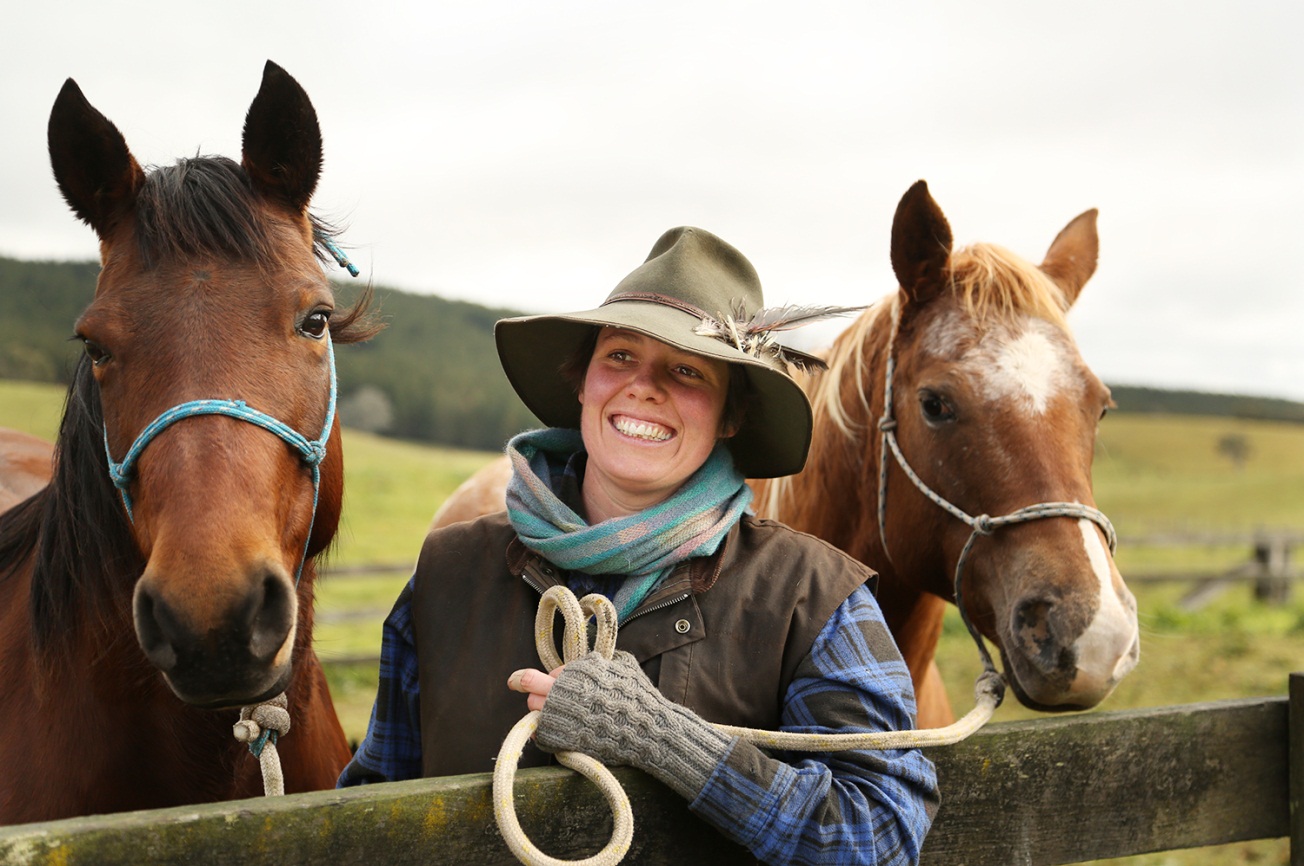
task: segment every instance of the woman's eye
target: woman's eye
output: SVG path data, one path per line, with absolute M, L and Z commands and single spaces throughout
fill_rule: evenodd
M 94 366 L 99 367 L 106 363 L 111 357 L 109 353 L 100 345 L 88 339 L 82 338 L 85 352 L 88 357 Z
M 944 398 L 934 392 L 928 391 L 922 391 L 919 397 L 921 409 L 926 419 L 933 422 L 951 421 L 954 417 L 954 412 Z
M 309 315 L 302 324 L 300 330 L 304 334 L 315 339 L 320 339 L 327 331 L 329 324 L 329 313 L 325 311 L 318 311 Z

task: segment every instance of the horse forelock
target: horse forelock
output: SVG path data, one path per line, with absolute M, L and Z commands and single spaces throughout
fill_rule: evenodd
M 145 269 L 193 257 L 214 256 L 250 262 L 269 270 L 284 263 L 284 244 L 278 242 L 268 205 L 259 198 L 243 168 L 233 160 L 218 155 L 178 159 L 174 165 L 152 168 L 136 198 L 136 245 Z M 339 343 L 359 342 L 374 336 L 382 327 L 367 315 L 372 299 L 371 287 L 367 285 L 351 309 L 331 319 L 332 338 Z M 304 215 L 313 237 L 312 252 L 320 264 L 335 262 L 327 244 L 336 242 L 338 230 L 315 213 Z
M 950 287 L 954 297 L 980 331 L 996 323 L 1011 323 L 1022 315 L 1046 320 L 1067 332 L 1066 314 L 1069 303 L 1061 289 L 1039 268 L 1001 246 L 987 243 L 979 243 L 953 251 L 948 266 Z
M 174 165 L 151 168 L 135 199 L 137 246 L 147 269 L 161 263 L 197 256 L 223 256 L 271 267 L 280 263 L 282 246 L 276 242 L 270 217 L 272 207 L 257 195 L 245 170 L 233 160 L 218 155 L 178 159 Z M 325 243 L 334 240 L 336 230 L 311 212 L 305 216 L 313 233 L 313 253 L 321 263 L 332 260 Z

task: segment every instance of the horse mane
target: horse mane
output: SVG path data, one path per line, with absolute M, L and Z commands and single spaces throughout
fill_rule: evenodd
M 1043 319 L 1067 331 L 1066 312 L 1070 304 L 1061 289 L 1039 268 L 997 244 L 978 243 L 953 251 L 948 262 L 947 277 L 950 291 L 979 332 L 1026 315 Z M 826 359 L 829 368 L 817 374 L 808 391 L 814 412 L 825 414 L 835 428 L 854 442 L 872 427 L 870 399 L 873 342 L 870 338 L 884 316 L 894 321 L 900 314 L 900 293 L 896 292 L 874 303 L 835 340 Z M 843 382 L 856 382 L 855 400 L 848 406 Z
M 67 394 L 55 452 L 54 474 L 50 484 L 0 518 L 0 578 L 10 579 L 34 553 L 30 606 L 37 647 L 47 647 L 70 628 L 78 610 L 96 610 L 106 615 L 116 582 L 126 581 L 129 587 L 145 566 L 134 543 L 116 490 L 108 476 L 105 461 L 101 405 L 89 358 L 81 356 Z
M 1022 315 L 1046 320 L 1064 330 L 1068 329 L 1066 314 L 1070 304 L 1063 292 L 1040 268 L 997 244 L 978 243 L 953 252 L 948 265 L 948 276 L 951 290 L 981 332 L 996 323 L 1008 323 Z
M 116 490 L 107 473 L 100 393 L 85 355 L 79 358 L 67 395 L 56 445 L 53 478 L 46 487 L 0 516 L 0 580 L 12 579 L 26 562 L 32 561 L 30 608 L 37 647 L 48 648 L 69 630 L 80 610 L 109 614 L 117 584 L 133 585 L 144 567 Z M 225 157 L 197 157 L 151 171 L 138 193 L 136 208 L 138 246 L 145 268 L 187 256 L 218 255 L 272 265 L 277 259 L 269 224 L 241 166 Z M 329 322 L 332 341 L 342 344 L 367 340 L 384 327 L 371 316 L 372 286 L 367 284 L 349 309 L 338 312 Z M 315 254 L 321 262 L 334 261 L 326 246 L 336 230 L 311 213 Z
M 135 203 L 137 244 L 144 268 L 150 269 L 163 262 L 196 256 L 222 256 L 272 266 L 278 261 L 278 249 L 262 203 L 243 168 L 233 160 L 218 155 L 178 159 L 174 165 L 152 168 L 138 192 Z M 384 328 L 369 314 L 373 296 L 373 287 L 367 283 L 351 308 L 332 317 L 330 328 L 332 340 L 340 344 L 365 341 Z M 307 217 L 313 230 L 313 251 L 319 262 L 328 266 L 336 263 L 328 245 L 334 242 L 340 230 L 312 212 Z

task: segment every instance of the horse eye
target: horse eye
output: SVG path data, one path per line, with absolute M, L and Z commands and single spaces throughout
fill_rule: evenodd
M 954 419 L 954 412 L 944 398 L 932 391 L 925 390 L 920 392 L 919 398 L 921 409 L 926 419 L 931 422 L 942 422 Z
M 96 343 L 88 339 L 82 338 L 85 352 L 94 366 L 99 367 L 106 363 L 110 360 L 111 356 L 105 349 Z
M 315 339 L 320 339 L 327 331 L 329 324 L 329 313 L 325 311 L 317 311 L 306 317 L 300 328 L 301 333 Z

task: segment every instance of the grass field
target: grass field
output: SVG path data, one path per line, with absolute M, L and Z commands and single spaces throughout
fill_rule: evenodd
M 1102 423 L 1095 466 L 1097 500 L 1125 540 L 1165 532 L 1247 532 L 1269 528 L 1304 529 L 1304 426 L 1222 419 L 1113 414 Z M 381 617 L 405 582 L 432 512 L 455 486 L 493 455 L 413 445 L 345 430 L 346 503 L 340 536 L 330 562 L 337 566 L 385 561 L 399 566 L 393 574 L 376 577 L 330 576 L 319 584 L 317 645 L 324 660 L 370 654 L 378 649 Z M 1285 693 L 1288 673 L 1304 669 L 1304 600 L 1299 593 L 1286 605 L 1271 608 L 1253 601 L 1249 587 L 1235 587 L 1198 612 L 1186 613 L 1176 603 L 1186 588 L 1178 584 L 1135 586 L 1142 625 L 1141 664 L 1101 709 L 1111 710 Z M 1248 548 L 1228 545 L 1184 548 L 1148 548 L 1124 543 L 1117 555 L 1123 574 L 1160 570 L 1211 569 L 1232 565 L 1248 557 Z M 50 386 L 0 381 L 0 425 L 53 437 L 63 393 Z M 1117 860 L 1134 866 L 1283 863 L 1289 860 L 1284 840 L 1270 841 Z M 373 664 L 334 664 L 328 669 L 335 700 L 348 735 L 355 740 L 364 733 L 377 677 Z M 947 620 L 938 658 L 954 705 L 961 713 L 972 705 L 972 682 L 980 667 L 972 643 L 956 615 Z M 1248 459 L 1239 467 L 1217 453 L 1219 440 L 1229 435 L 1242 436 L 1249 447 Z M 997 712 L 996 722 L 1033 717 L 1011 700 Z M 362 613 L 363 619 L 336 619 L 346 612 Z

